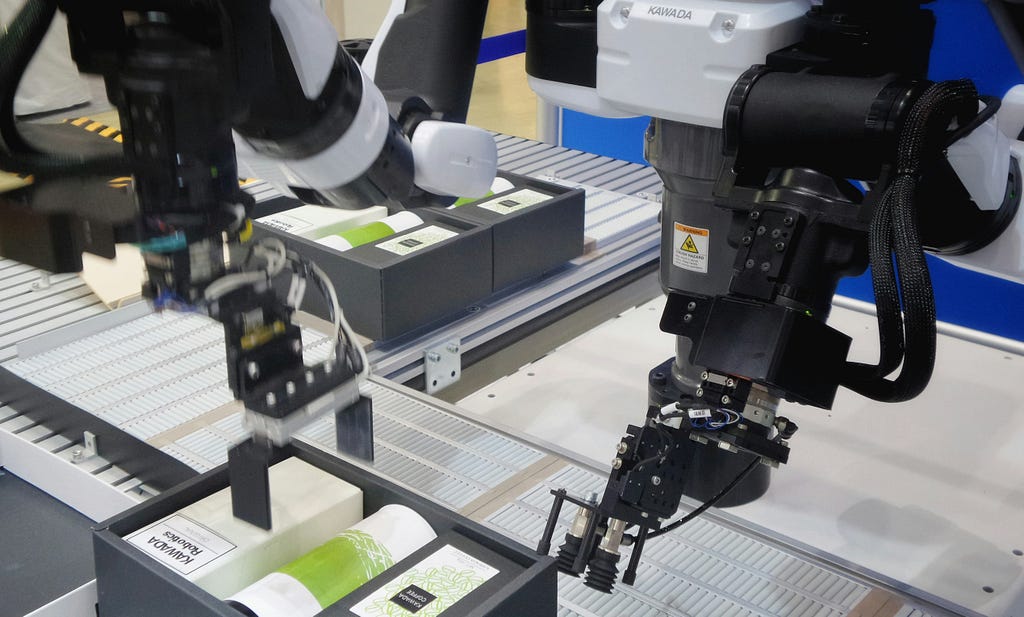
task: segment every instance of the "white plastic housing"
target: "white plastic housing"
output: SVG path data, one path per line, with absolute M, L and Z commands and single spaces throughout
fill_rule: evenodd
M 329 79 L 337 54 L 337 33 L 325 16 L 319 2 L 315 0 L 271 0 L 271 12 L 281 32 L 305 96 L 311 100 L 316 99 Z
M 960 267 L 1024 284 L 1024 212 L 1019 210 L 1014 220 L 1006 231 L 989 245 L 978 251 L 962 256 L 941 258 Z M 1014 157 L 1020 162 L 1024 159 L 1024 143 L 1016 141 L 1010 145 Z
M 598 7 L 598 35 L 597 86 L 600 96 L 620 110 L 721 129 L 727 97 L 739 76 L 753 65 L 764 63 L 768 54 L 798 42 L 802 33 L 802 18 L 811 6 L 810 0 L 659 0 L 655 1 L 607 0 Z
M 288 186 L 318 189 L 332 189 L 349 183 L 367 171 L 380 153 L 386 140 L 390 119 L 386 102 L 382 93 L 365 74 L 362 74 L 363 96 L 350 128 L 341 138 L 325 149 L 307 158 L 297 160 L 275 159 L 258 154 L 247 144 L 245 138 L 235 133 L 235 142 L 240 171 L 265 180 L 284 192 L 289 193 Z
M 979 208 L 986 211 L 998 210 L 1002 204 L 1006 193 L 1006 182 L 1010 166 L 1010 140 L 999 127 L 1000 117 L 997 115 L 965 137 L 948 148 L 947 157 L 951 165 Z
M 490 133 L 480 128 L 456 123 L 436 121 L 424 121 L 418 125 L 413 135 L 412 148 L 415 165 L 415 184 L 422 189 L 435 194 L 462 197 L 481 197 L 487 194 L 497 171 L 497 145 Z

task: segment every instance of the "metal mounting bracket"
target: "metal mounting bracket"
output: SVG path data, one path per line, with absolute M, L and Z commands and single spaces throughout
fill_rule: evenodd
M 73 463 L 78 464 L 90 459 L 98 455 L 98 448 L 96 435 L 89 431 L 84 431 L 83 436 L 83 445 L 79 447 L 75 447 L 71 452 Z
M 448 386 L 458 382 L 461 377 L 461 344 L 460 339 L 454 339 L 427 349 L 424 354 L 425 391 L 429 394 L 433 394 L 442 390 Z

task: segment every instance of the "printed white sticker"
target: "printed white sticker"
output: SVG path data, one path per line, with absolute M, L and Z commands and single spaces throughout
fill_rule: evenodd
M 312 227 L 313 224 L 295 216 L 282 213 L 265 217 L 261 219 L 257 219 L 258 222 L 272 228 L 289 233 L 296 233 Z
M 460 600 L 498 574 L 498 570 L 448 544 L 437 551 L 376 591 L 349 610 L 360 617 L 399 617 L 409 615 L 420 617 L 437 617 Z
M 492 211 L 501 215 L 506 215 L 546 201 L 553 198 L 550 196 L 533 190 L 525 189 L 516 192 L 501 196 L 487 202 L 476 204 L 478 207 Z
M 674 266 L 687 270 L 700 273 L 707 273 L 709 261 L 710 230 L 692 227 L 675 222 L 674 229 L 674 239 L 673 262 Z
M 689 411 L 689 417 L 692 419 L 710 418 L 712 415 L 711 409 L 694 409 Z
M 436 226 L 429 226 L 376 245 L 379 248 L 402 256 L 410 254 L 427 247 L 458 235 L 457 232 Z
M 235 549 L 235 545 L 207 528 L 181 515 L 173 515 L 163 520 L 126 537 L 126 541 L 135 546 L 164 565 L 184 575 L 188 575 Z

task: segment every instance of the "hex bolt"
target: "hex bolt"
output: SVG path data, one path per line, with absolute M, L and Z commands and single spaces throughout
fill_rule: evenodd
M 460 346 L 454 343 L 449 343 L 446 348 L 450 353 L 454 354 L 458 354 L 460 350 Z
M 82 462 L 84 459 L 84 450 L 81 448 L 74 448 L 71 453 L 71 461 L 76 464 Z
M 439 353 L 435 352 L 428 352 L 427 357 L 430 362 L 437 363 L 441 361 L 441 357 Z

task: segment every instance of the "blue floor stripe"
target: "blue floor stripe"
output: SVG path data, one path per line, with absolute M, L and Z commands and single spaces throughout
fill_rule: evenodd
M 478 64 L 482 64 L 519 54 L 525 53 L 526 49 L 526 30 L 521 30 L 488 38 L 482 39 L 478 59 Z

